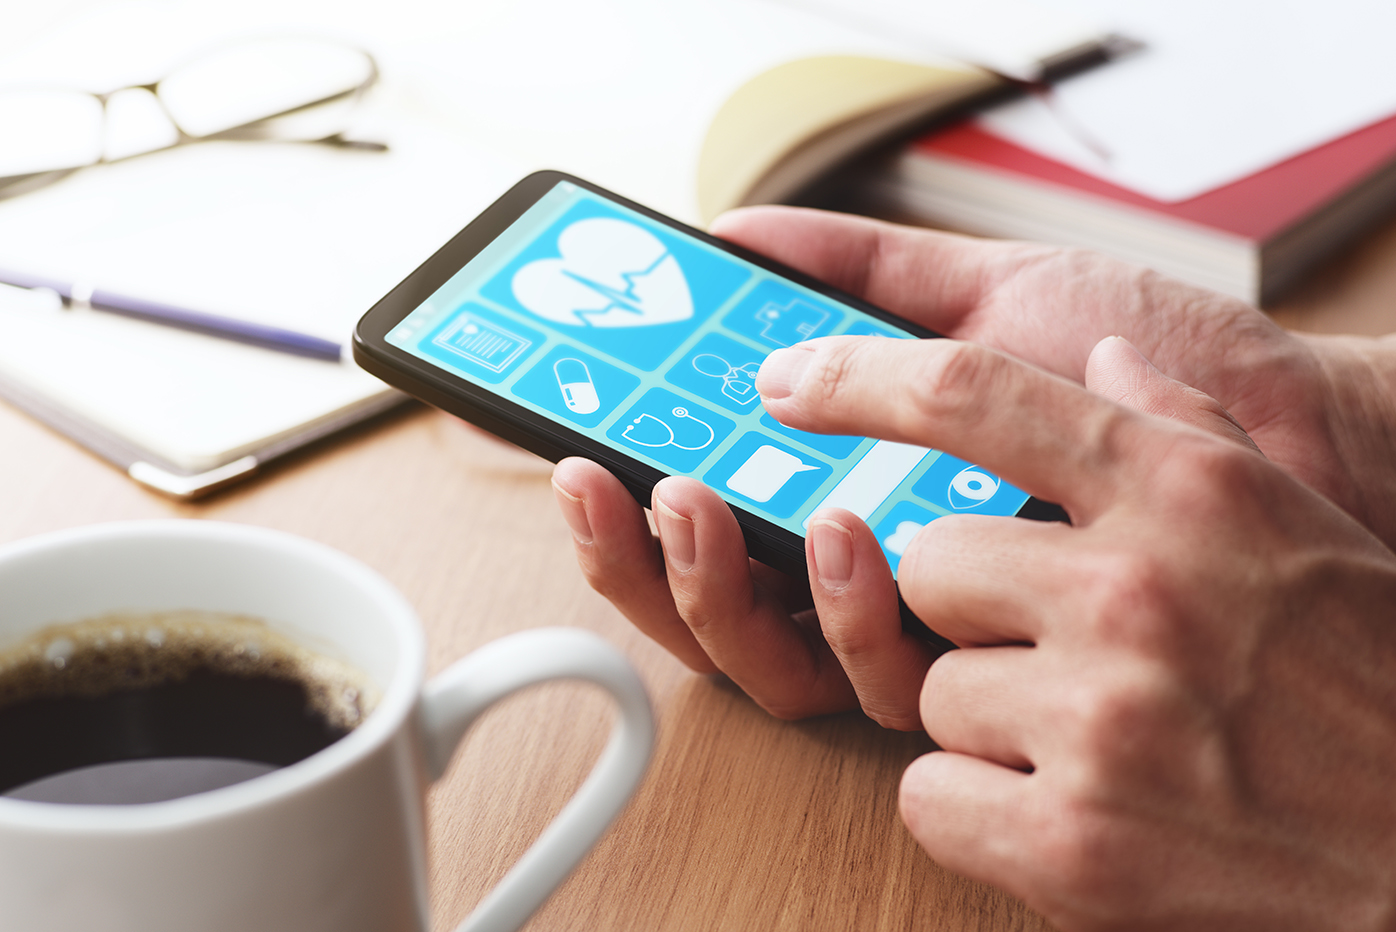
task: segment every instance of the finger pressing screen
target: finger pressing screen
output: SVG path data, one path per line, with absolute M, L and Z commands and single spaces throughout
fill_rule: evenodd
M 1129 436 L 1140 434 L 1137 416 L 1067 380 L 985 347 L 949 340 L 897 340 L 863 337 L 826 337 L 771 353 L 762 364 L 756 383 L 767 411 L 787 426 L 814 432 L 856 434 L 932 447 L 983 466 L 1039 498 L 1063 504 L 1078 525 L 1089 521 L 1113 500 L 1123 477 L 1119 459 L 1128 454 Z

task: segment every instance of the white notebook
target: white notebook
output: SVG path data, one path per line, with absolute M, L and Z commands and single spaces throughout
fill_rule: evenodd
M 104 457 L 142 483 L 177 497 L 193 497 L 249 474 L 266 461 L 399 403 L 403 397 L 350 364 L 335 364 L 265 350 L 89 310 L 67 310 L 53 297 L 0 285 L 0 395 Z
M 353 323 L 376 301 L 508 186 L 518 174 L 439 131 L 399 122 L 387 133 L 390 152 L 351 151 L 316 145 L 214 143 L 189 146 L 85 170 L 39 191 L 0 201 L 0 265 L 61 281 L 86 280 L 118 293 L 315 334 L 348 345 Z M 53 294 L 0 287 L 0 395 L 108 459 L 136 480 L 168 494 L 190 498 L 244 476 L 275 457 L 406 400 L 347 360 L 327 363 L 86 309 L 64 309 Z

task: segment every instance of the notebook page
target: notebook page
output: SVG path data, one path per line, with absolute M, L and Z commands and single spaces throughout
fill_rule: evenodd
M 1093 18 L 1146 45 L 1142 51 L 1056 85 L 1049 104 L 1036 97 L 1009 104 L 982 118 L 984 126 L 1004 139 L 1165 203 L 1187 200 L 1396 113 L 1396 5 L 1386 0 L 1109 0 L 1038 0 L 1043 6 Z

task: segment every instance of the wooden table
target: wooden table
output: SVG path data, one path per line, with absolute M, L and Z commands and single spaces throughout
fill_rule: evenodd
M 553 506 L 548 465 L 434 411 L 416 408 L 339 438 L 204 503 L 178 504 L 143 490 L 89 454 L 7 406 L 0 405 L 0 541 L 100 521 L 157 517 L 225 520 L 278 528 L 330 544 L 378 569 L 416 605 L 427 628 L 432 672 L 497 636 L 536 625 L 571 625 L 595 630 L 620 647 L 640 669 L 657 709 L 660 733 L 652 771 L 631 806 L 592 855 L 531 922 L 531 930 L 594 930 L 1045 929 L 1045 921 L 1005 894 L 949 874 L 924 856 L 897 819 L 897 783 L 905 765 L 932 746 L 925 736 L 886 732 L 857 713 L 790 725 L 775 721 L 723 681 L 693 675 L 638 633 L 584 583 L 573 561 L 569 534 Z M 429 800 L 431 886 L 438 929 L 452 929 L 577 787 L 603 742 L 610 715 L 606 700 L 586 687 L 558 684 L 516 696 L 487 714 Z M 1275 314 L 1290 327 L 1380 334 L 1396 330 L 1396 226 L 1394 221 L 1323 272 Z

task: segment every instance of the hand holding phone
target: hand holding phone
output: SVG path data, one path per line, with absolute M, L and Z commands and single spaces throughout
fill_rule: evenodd
M 849 435 L 833 436 L 788 429 L 762 410 L 754 378 L 766 354 L 821 335 L 843 334 L 922 340 L 936 335 L 800 274 L 559 172 L 540 172 L 521 181 L 379 303 L 361 320 L 354 339 L 355 360 L 377 376 L 547 458 L 581 455 L 605 466 L 644 504 L 664 476 L 688 476 L 706 484 L 731 506 L 752 556 L 788 572 L 802 574 L 808 521 L 819 508 L 844 507 L 870 525 L 894 574 L 906 542 L 923 526 L 946 514 L 970 513 L 1059 518 L 1063 515 L 975 465 L 923 447 Z
M 901 606 L 893 577 L 908 541 L 926 524 L 950 513 L 977 513 L 1060 519 L 1065 515 L 968 462 L 916 445 L 791 430 L 763 411 L 756 376 L 770 351 L 839 333 L 915 341 L 936 335 L 777 263 L 661 216 L 573 177 L 546 171 L 521 181 L 372 309 L 358 325 L 354 356 L 369 372 L 553 461 L 564 460 L 554 477 L 560 504 L 573 527 L 584 572 L 632 621 L 698 671 L 727 673 L 768 710 L 791 717 L 836 711 L 859 704 L 888 727 L 917 729 L 916 694 L 929 661 L 946 646 Z M 822 541 L 848 548 L 858 568 L 852 579 L 812 594 L 805 580 L 806 534 L 817 555 Z M 808 634 L 816 602 L 824 629 L 877 640 L 875 654 L 851 671 L 823 638 Z M 658 553 L 641 509 L 654 493 L 669 566 Z M 696 636 L 686 622 L 690 614 L 722 619 Z M 816 511 L 842 507 L 841 523 L 813 520 Z M 795 578 L 746 560 L 749 553 Z M 679 572 L 685 553 L 700 569 Z
M 929 665 L 897 630 L 890 571 L 869 525 L 824 511 L 808 524 L 815 587 L 822 585 L 820 538 L 835 525 L 847 530 L 855 577 L 846 585 L 815 589 L 818 629 L 791 585 L 739 552 L 755 508 L 738 525 L 727 494 L 678 475 L 659 481 L 654 504 L 666 555 L 658 554 L 639 509 L 615 475 L 590 460 L 566 459 L 555 474 L 564 507 L 583 503 L 579 552 L 591 578 L 659 640 L 682 631 L 695 668 L 722 670 L 773 713 L 792 718 L 849 705 L 852 687 L 867 713 L 888 725 L 914 715 L 922 678 L 926 731 L 946 752 L 922 756 L 902 779 L 901 810 L 913 834 L 944 865 L 1017 894 L 1061 924 L 1113 914 L 1122 922 L 1196 899 L 1198 864 L 1234 863 L 1234 838 L 1256 838 L 1255 816 L 1224 792 L 1236 779 L 1214 780 L 1218 744 L 1242 749 L 1228 759 L 1249 789 L 1278 801 L 1266 830 L 1278 857 L 1251 858 L 1257 871 L 1219 873 L 1206 901 L 1233 918 L 1238 889 L 1290 916 L 1314 899 L 1294 895 L 1292 851 L 1307 850 L 1315 877 L 1333 864 L 1370 863 L 1392 831 L 1361 799 L 1382 799 L 1380 767 L 1367 794 L 1293 792 L 1324 783 L 1347 788 L 1391 716 L 1377 692 L 1354 693 L 1354 656 L 1367 663 L 1388 629 L 1382 607 L 1390 604 L 1389 550 L 1282 470 L 1288 469 L 1387 532 L 1354 476 L 1388 474 L 1390 457 L 1369 443 L 1346 445 L 1324 406 L 1293 403 L 1351 386 L 1329 369 L 1317 380 L 1295 361 L 1345 358 L 1277 330 L 1251 308 L 1080 255 L 880 228 L 828 216 L 755 212 L 734 218 L 728 234 L 769 223 L 762 242 L 965 336 L 996 344 L 1003 354 L 975 345 L 843 341 L 849 358 L 830 361 L 823 343 L 805 388 L 779 400 L 762 373 L 773 411 L 804 427 L 862 429 L 913 442 L 946 442 L 1069 504 L 1080 528 L 1047 527 L 1014 521 L 942 521 L 920 537 L 904 575 L 909 599 L 970 648 Z M 1020 855 L 1035 844 L 1061 849 L 1061 823 L 1023 818 L 1025 799 L 1034 813 L 1084 813 L 1087 863 L 1045 873 Z M 959 392 L 917 394 L 915 372 L 936 378 L 935 361 L 961 358 Z M 957 490 L 969 500 L 993 501 L 1003 485 L 978 467 Z M 1297 722 L 1333 752 L 1282 754 Z M 1197 684 L 1245 682 L 1248 701 L 1237 704 L 1234 689 L 1200 690 Z M 1376 437 L 1381 415 L 1346 419 Z M 1157 842 L 1100 847 L 1101 834 Z M 1143 809 L 1112 804 L 1151 794 L 1164 794 Z M 676 520 L 693 531 L 690 550 L 668 525 Z M 1388 892 L 1374 873 L 1372 902 Z M 1317 562 L 1333 572 L 1293 573 Z M 1149 364 L 1165 358 L 1175 380 Z M 1175 814 L 1161 834 L 1158 812 Z M 1313 609 L 1296 624 L 1295 604 Z M 1179 866 L 1161 881 L 1157 865 Z

